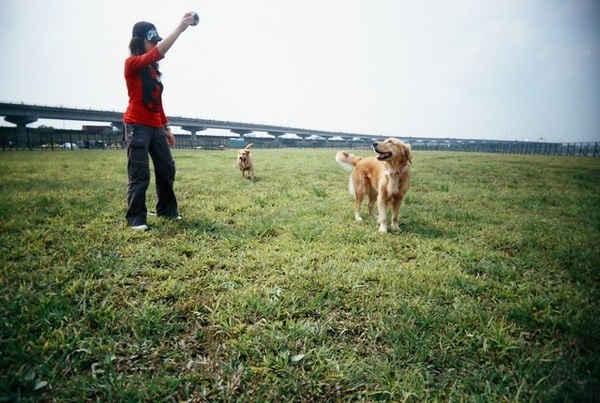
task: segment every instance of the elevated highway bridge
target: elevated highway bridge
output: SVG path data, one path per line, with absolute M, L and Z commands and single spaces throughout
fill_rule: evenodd
M 410 143 L 414 149 L 474 151 L 563 155 L 590 155 L 595 157 L 600 155 L 600 143 L 550 143 L 543 141 L 498 140 L 414 137 L 402 136 L 400 138 Z M 241 135 L 246 135 L 256 132 L 263 132 L 287 140 L 285 134 L 297 135 L 298 139 L 293 138 L 292 141 L 306 139 L 310 141 L 310 136 L 319 136 L 327 140 L 330 145 L 336 140 L 348 143 L 358 141 L 355 145 L 368 146 L 373 139 L 382 139 L 390 136 L 383 134 L 373 134 L 338 132 L 270 125 L 235 122 L 173 116 L 168 116 L 169 123 L 191 133 L 190 140 L 193 145 L 196 140 L 196 133 L 210 128 L 225 130 Z M 16 125 L 16 139 L 18 149 L 26 148 L 27 141 L 27 125 L 35 122 L 39 119 L 45 119 L 110 123 L 114 128 L 122 129 L 122 112 L 33 105 L 29 104 L 0 103 L 0 114 L 6 121 Z M 2 138 L 2 149 L 5 142 Z
M 0 103 L 0 116 L 4 116 L 4 120 L 17 126 L 17 140 L 20 146 L 25 145 L 26 131 L 26 126 L 40 119 L 49 119 L 79 121 L 106 122 L 119 129 L 122 129 L 122 112 L 70 108 L 8 103 Z M 191 139 L 195 140 L 196 133 L 210 128 L 228 130 L 233 133 L 243 135 L 255 132 L 265 132 L 272 135 L 282 135 L 289 133 L 305 136 L 315 135 L 327 138 L 336 137 L 370 139 L 376 136 L 355 133 L 337 132 L 281 126 L 223 121 L 175 116 L 168 116 L 170 126 L 180 126 L 182 130 L 191 132 Z

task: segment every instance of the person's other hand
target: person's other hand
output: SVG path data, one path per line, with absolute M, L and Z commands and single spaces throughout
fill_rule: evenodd
M 170 128 L 167 128 L 166 131 L 166 136 L 167 142 L 170 147 L 172 147 L 174 146 L 176 141 L 174 136 L 172 133 Z

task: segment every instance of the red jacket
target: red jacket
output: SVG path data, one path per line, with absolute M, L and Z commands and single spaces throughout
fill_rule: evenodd
M 142 82 L 140 71 L 144 68 L 164 58 L 159 52 L 157 47 L 155 47 L 147 53 L 141 55 L 131 56 L 126 59 L 124 73 L 129 97 L 129 101 L 127 109 L 123 117 L 124 123 L 138 123 L 146 126 L 155 127 L 163 127 L 167 125 L 168 121 L 163 109 L 161 95 L 162 90 L 161 86 L 157 85 L 153 93 L 154 98 L 158 100 L 158 104 L 152 105 L 153 109 L 148 108 L 144 103 L 143 99 Z M 158 78 L 156 69 L 150 67 L 150 73 L 153 80 Z

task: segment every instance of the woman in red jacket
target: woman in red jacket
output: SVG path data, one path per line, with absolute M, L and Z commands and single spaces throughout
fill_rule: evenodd
M 194 13 L 190 12 L 185 14 L 177 28 L 163 40 L 159 35 L 154 25 L 145 21 L 134 24 L 130 46 L 131 56 L 126 59 L 124 71 L 129 98 L 128 106 L 123 118 L 124 124 L 124 139 L 126 143 L 128 163 L 127 209 L 126 218 L 131 229 L 144 231 L 148 229 L 147 222 L 146 193 L 150 180 L 149 155 L 152 159 L 155 173 L 157 199 L 156 212 L 157 216 L 180 220 L 177 202 L 173 188 L 175 176 L 175 164 L 169 148 L 175 144 L 175 139 L 169 127 L 162 103 L 163 85 L 160 78 L 161 74 L 158 67 L 158 61 L 162 59 L 182 32 L 194 23 Z

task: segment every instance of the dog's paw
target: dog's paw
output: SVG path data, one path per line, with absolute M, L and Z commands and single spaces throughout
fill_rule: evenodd
M 378 231 L 382 233 L 386 233 L 387 231 L 387 227 L 383 225 L 380 225 L 379 229 Z

